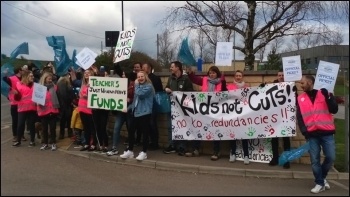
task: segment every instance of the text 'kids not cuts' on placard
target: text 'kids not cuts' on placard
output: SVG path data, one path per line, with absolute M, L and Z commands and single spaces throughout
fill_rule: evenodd
M 76 63 L 81 67 L 86 70 L 87 69 L 92 66 L 95 62 L 95 58 L 97 57 L 97 54 L 93 52 L 93 51 L 88 48 L 85 47 L 83 50 L 76 55 L 76 59 L 77 59 Z
M 296 136 L 296 102 L 295 93 L 291 90 L 295 83 L 293 82 L 283 82 L 279 83 L 268 84 L 263 87 L 251 87 L 227 91 L 217 92 L 182 92 L 174 91 L 171 96 L 172 132 L 172 140 L 225 140 L 248 139 L 261 138 L 284 137 Z
M 233 46 L 233 42 L 217 42 L 216 50 L 215 63 L 216 66 L 231 66 L 232 64 Z
M 297 81 L 301 80 L 302 76 L 302 72 L 301 65 L 300 55 L 296 55 L 298 56 L 282 57 L 283 69 L 284 77 L 284 81 L 289 82 Z
M 114 56 L 114 63 L 116 63 L 126 59 L 129 59 L 130 57 L 133 44 L 136 34 L 137 29 L 136 27 L 132 29 L 131 30 L 121 31 L 119 35 L 117 44 L 115 49 Z
M 89 76 L 88 103 L 88 107 L 91 108 L 122 111 L 126 111 L 127 107 L 127 78 L 119 78 L 105 77 Z
M 38 83 L 34 83 L 33 89 L 32 100 L 34 102 L 43 106 L 45 105 L 46 96 L 47 88 L 47 87 Z
M 324 88 L 333 93 L 336 81 L 338 74 L 339 68 L 339 64 L 336 64 L 320 60 L 316 76 L 314 85 L 314 89 L 320 90 L 318 89 Z

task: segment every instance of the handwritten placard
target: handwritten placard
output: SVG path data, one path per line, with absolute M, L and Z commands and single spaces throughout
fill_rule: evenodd
M 216 48 L 215 65 L 218 66 L 231 66 L 232 64 L 233 46 L 233 42 L 217 42 Z
M 338 74 L 339 68 L 339 64 L 336 64 L 320 60 L 316 76 L 314 85 L 314 89 L 320 90 L 318 89 L 324 88 L 333 93 L 336 81 Z
M 34 83 L 33 89 L 32 100 L 34 102 L 43 106 L 45 105 L 46 95 L 47 91 L 47 87 L 42 85 L 38 83 Z
M 292 87 L 296 84 L 293 82 L 283 82 L 281 83 L 267 84 L 264 88 L 254 87 L 244 88 L 230 91 L 216 92 L 182 92 L 174 91 L 171 97 L 172 129 L 172 140 L 224 140 L 247 139 L 281 137 L 296 136 L 296 116 L 295 118 L 296 108 L 295 95 L 292 91 Z
M 78 63 L 77 64 L 84 69 L 87 69 L 92 66 L 95 62 L 95 58 L 97 57 L 97 54 L 93 52 L 93 51 L 88 48 L 85 47 L 82 51 L 77 54 L 76 57 Z
M 117 44 L 115 49 L 114 58 L 114 63 L 116 63 L 126 59 L 129 59 L 130 57 L 133 44 L 136 34 L 137 29 L 136 27 L 130 30 L 122 31 L 121 31 L 119 35 Z
M 293 81 L 297 81 L 301 80 L 302 76 L 302 72 L 301 65 L 300 55 L 298 55 L 296 56 L 282 57 L 283 68 L 284 76 L 284 81 L 289 82 Z
M 254 162 L 265 163 L 269 163 L 272 159 L 273 158 L 271 142 L 271 138 L 262 138 L 258 139 L 249 139 L 248 142 L 248 151 L 249 155 L 248 156 L 250 161 Z M 244 154 L 242 146 L 242 141 L 237 139 L 236 144 L 237 145 L 236 152 L 236 160 L 240 160 L 243 161 L 244 159 Z
M 123 111 L 127 109 L 127 78 L 118 78 L 104 77 L 90 76 L 89 79 L 88 100 L 88 108 L 92 108 Z

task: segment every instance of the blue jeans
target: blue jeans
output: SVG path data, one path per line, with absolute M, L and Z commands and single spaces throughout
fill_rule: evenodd
M 319 185 L 324 186 L 324 179 L 325 179 L 335 160 L 335 143 L 334 136 L 332 135 L 329 135 L 325 136 L 309 137 L 310 150 L 309 151 L 312 169 L 315 179 L 315 183 Z M 321 163 L 320 158 L 321 146 L 323 151 L 325 158 L 322 164 Z
M 117 113 L 116 111 L 116 118 L 114 128 L 113 135 L 112 146 L 116 148 L 118 144 L 120 137 L 120 133 L 122 127 L 125 121 L 127 129 L 129 132 L 130 125 L 129 112 L 127 113 L 122 112 L 118 111 Z

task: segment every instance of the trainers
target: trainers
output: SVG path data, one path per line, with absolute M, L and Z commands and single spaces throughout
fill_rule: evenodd
M 40 150 L 44 150 L 48 149 L 48 144 L 43 144 L 40 149 Z
M 88 150 L 89 152 L 94 151 L 98 150 L 97 149 L 97 147 L 93 145 L 92 144 Z
M 182 148 L 180 148 L 178 152 L 179 157 L 180 156 L 184 156 L 185 154 L 185 150 Z
M 118 150 L 115 148 L 113 148 L 105 154 L 108 156 L 118 155 L 116 154 L 118 154 Z
M 246 156 L 244 158 L 244 164 L 247 165 L 249 164 L 249 158 L 250 157 Z
M 51 151 L 55 151 L 57 148 L 56 144 L 52 144 L 51 149 Z
M 12 142 L 17 142 L 17 138 L 18 137 L 14 136 Z
M 36 145 L 35 142 L 30 142 L 28 147 L 34 147 Z
M 316 184 L 314 188 L 311 189 L 311 193 L 312 193 L 316 194 L 321 192 L 325 190 L 325 186 L 323 186 Z
M 27 139 L 23 136 L 21 140 L 23 141 L 27 141 Z
M 130 158 L 134 158 L 134 154 L 133 151 L 128 150 L 126 151 L 121 155 L 119 156 L 124 159 Z
M 176 151 L 176 149 L 172 146 L 171 145 L 169 146 L 165 149 L 164 148 L 163 153 L 168 154 L 177 152 Z
M 186 152 L 185 155 L 186 157 L 190 157 L 195 156 L 193 157 L 198 156 L 199 156 L 199 152 L 196 148 L 193 152 Z
M 89 145 L 84 145 L 80 150 L 80 151 L 84 151 L 89 150 Z
M 236 156 L 237 155 L 233 154 L 230 153 L 229 163 L 230 162 L 235 162 L 236 160 Z
M 218 160 L 219 158 L 219 153 L 217 152 L 213 152 L 215 153 L 211 156 L 211 160 L 214 161 Z
M 326 190 L 330 190 L 330 186 L 326 179 L 324 181 L 324 186 Z
M 136 156 L 136 160 L 142 161 L 143 160 L 147 159 L 147 153 L 146 153 L 142 151 L 141 151 L 137 157 Z
M 289 169 L 290 167 L 290 163 L 288 162 L 286 162 L 283 166 L 284 169 Z
M 18 147 L 22 144 L 20 142 L 16 142 L 11 146 L 14 147 Z

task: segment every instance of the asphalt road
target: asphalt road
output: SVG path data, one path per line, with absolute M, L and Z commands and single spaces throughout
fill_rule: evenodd
M 1 195 L 10 196 L 24 195 L 29 196 L 65 196 L 69 195 L 92 196 L 171 196 L 181 196 L 185 195 L 194 196 L 230 196 L 234 195 L 247 196 L 311 196 L 310 190 L 314 185 L 312 180 L 308 179 L 288 179 L 266 178 L 247 178 L 232 176 L 188 173 L 184 172 L 167 171 L 124 165 L 120 165 L 94 160 L 90 160 L 80 157 L 69 155 L 61 151 L 40 151 L 39 146 L 32 148 L 27 147 L 28 142 L 24 142 L 21 147 L 15 148 L 11 147 L 11 139 L 9 107 L 6 100 L 2 96 L 1 110 Z M 318 194 L 321 196 L 349 196 L 349 185 L 348 180 L 340 181 L 332 181 L 330 181 L 332 189 Z

